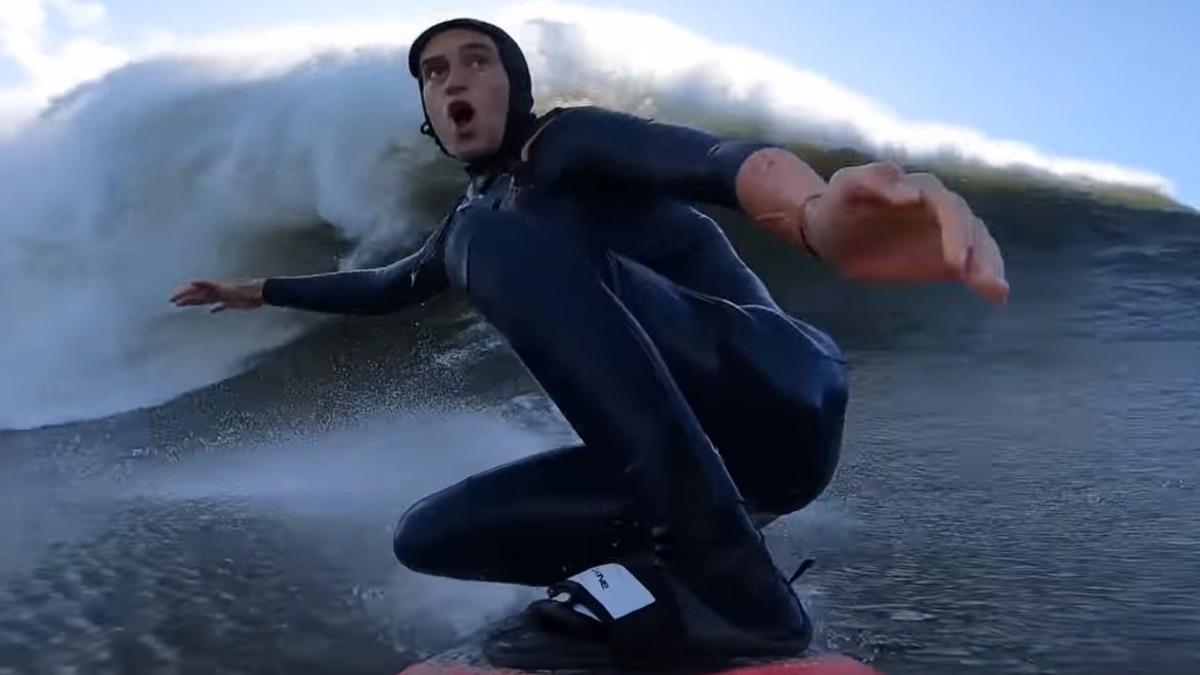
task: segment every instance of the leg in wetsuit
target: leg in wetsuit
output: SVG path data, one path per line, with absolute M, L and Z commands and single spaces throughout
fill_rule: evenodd
M 697 540 L 736 547 L 750 527 L 747 509 L 763 520 L 801 508 L 817 496 L 830 479 L 836 465 L 846 399 L 845 374 L 838 350 L 825 335 L 781 312 L 722 237 L 661 270 L 704 291 L 696 290 L 592 243 L 584 224 L 546 221 L 480 207 L 460 213 L 447 241 L 447 265 L 453 283 L 466 291 L 489 322 L 500 331 L 588 445 L 553 450 L 473 476 L 414 505 L 400 522 L 394 542 L 397 558 L 413 569 L 443 576 L 542 585 L 631 551 L 686 549 Z M 768 624 L 773 611 L 760 606 L 763 621 L 742 617 L 750 624 Z M 665 541 L 654 528 L 665 524 Z M 684 533 L 672 540 L 672 527 Z

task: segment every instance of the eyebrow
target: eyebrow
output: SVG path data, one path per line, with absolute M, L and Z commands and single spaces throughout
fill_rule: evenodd
M 475 41 L 477 42 L 469 42 L 464 44 L 459 47 L 460 52 L 475 50 L 480 50 L 485 51 L 491 54 L 495 52 L 491 45 L 484 42 Z M 421 61 L 421 68 L 430 63 L 436 62 L 440 60 L 443 61 L 448 57 L 439 54 L 426 58 Z
M 469 42 L 460 46 L 460 51 L 465 51 L 473 49 L 478 49 L 490 52 L 494 51 L 491 45 L 484 42 L 475 41 L 477 42 Z

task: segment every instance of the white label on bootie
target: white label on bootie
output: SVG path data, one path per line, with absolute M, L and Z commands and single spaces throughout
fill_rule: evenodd
M 597 599 L 615 620 L 619 619 L 653 603 L 655 599 L 648 590 L 636 577 L 620 564 L 611 563 L 589 569 L 570 578 L 581 585 Z

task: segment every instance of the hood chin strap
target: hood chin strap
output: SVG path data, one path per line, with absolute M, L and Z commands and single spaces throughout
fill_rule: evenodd
M 452 157 L 448 151 L 441 142 L 434 131 L 427 117 L 420 127 L 420 133 L 431 138 L 435 143 L 441 152 L 446 155 Z
M 493 154 L 464 163 L 467 173 L 474 175 L 508 167 L 519 159 L 522 148 L 537 128 L 538 118 L 532 112 L 521 116 L 510 113 L 506 123 L 504 137 L 500 148 Z M 459 159 L 450 153 L 437 136 L 427 117 L 420 127 L 420 133 L 431 138 L 442 153 L 455 159 Z

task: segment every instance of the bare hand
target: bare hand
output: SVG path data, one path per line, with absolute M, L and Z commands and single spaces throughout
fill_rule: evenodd
M 170 301 L 177 307 L 200 305 L 214 305 L 210 311 L 215 313 L 230 309 L 241 309 L 246 310 L 258 308 L 264 304 L 262 292 L 263 282 L 259 280 L 244 283 L 226 282 L 207 280 L 198 280 L 190 282 L 176 291 Z
M 1005 303 L 1009 291 L 1001 251 L 982 220 L 975 216 L 963 198 L 947 189 L 933 174 L 906 174 L 893 163 L 879 163 L 839 170 L 832 177 L 823 195 L 809 203 L 806 215 L 805 237 L 821 256 L 837 266 L 849 278 L 862 281 L 903 282 L 959 281 L 994 303 Z

